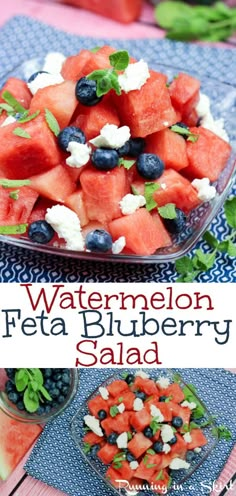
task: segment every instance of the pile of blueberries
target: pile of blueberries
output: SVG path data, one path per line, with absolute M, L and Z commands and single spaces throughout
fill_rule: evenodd
M 70 387 L 71 381 L 70 369 L 62 368 L 64 369 L 54 368 L 42 368 L 41 371 L 43 375 L 44 379 L 43 385 L 48 392 L 52 399 L 49 401 L 44 398 L 38 409 L 35 413 L 38 415 L 42 415 L 50 413 L 53 409 L 58 407 L 59 405 L 63 404 L 68 395 Z M 15 385 L 15 374 L 17 369 L 11 368 L 6 368 L 5 371 L 8 377 L 5 386 L 5 392 L 8 398 L 8 400 L 16 406 L 18 410 L 23 411 L 27 411 L 24 404 L 23 400 L 23 396 L 24 392 L 18 392 Z
M 163 453 L 163 441 L 157 441 L 153 444 L 152 448 L 157 454 Z M 175 428 L 179 428 L 183 426 L 183 421 L 181 417 L 175 416 L 172 420 L 171 425 Z M 106 440 L 110 445 L 115 445 L 119 434 L 114 432 L 107 436 Z M 152 426 L 147 426 L 143 431 L 144 436 L 150 439 L 155 435 L 151 427 Z M 194 451 L 188 450 L 186 454 L 186 460 L 189 464 L 195 459 L 196 455 Z M 125 455 L 128 462 L 136 461 L 135 457 L 128 449 L 124 449 Z M 100 448 L 100 444 L 96 444 L 91 447 L 90 453 L 92 457 L 96 456 Z M 147 399 L 148 395 L 141 391 L 135 391 L 135 396 L 143 401 Z M 99 410 L 98 413 L 98 418 L 103 421 L 107 416 L 106 410 Z M 131 384 L 134 382 L 135 378 L 133 374 L 128 374 L 125 380 L 126 380 L 127 384 Z M 177 441 L 177 437 L 174 435 L 172 439 L 167 443 L 170 445 L 174 445 Z M 167 397 L 163 395 L 159 399 L 160 402 L 165 402 Z M 133 433 L 136 433 L 135 429 L 133 429 Z

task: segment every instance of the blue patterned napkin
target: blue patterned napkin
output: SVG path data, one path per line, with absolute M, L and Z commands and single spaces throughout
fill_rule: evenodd
M 70 407 L 59 417 L 46 426 L 26 464 L 25 468 L 28 474 L 64 492 L 70 496 L 113 496 L 113 491 L 108 488 L 102 480 L 94 474 L 91 468 L 86 462 L 76 447 L 70 433 L 70 424 L 73 416 L 84 401 L 102 382 L 114 373 L 114 369 L 81 369 L 80 387 L 78 393 Z M 209 495 L 209 491 L 201 487 L 201 482 L 205 480 L 205 485 L 212 483 L 219 475 L 236 441 L 236 375 L 221 369 L 176 369 L 182 376 L 185 381 L 197 386 L 198 394 L 208 407 L 210 413 L 219 415 L 220 424 L 225 424 L 232 432 L 233 438 L 230 442 L 220 441 L 209 457 L 184 486 L 184 491 L 173 491 L 173 496 L 194 496 Z M 188 487 L 189 483 L 196 488 L 193 493 Z
M 109 43 L 118 48 L 125 48 L 135 57 L 139 58 L 144 57 L 151 66 L 160 63 L 171 65 L 190 71 L 197 71 L 200 75 L 205 74 L 227 83 L 232 83 L 232 67 L 236 67 L 236 50 L 219 48 L 154 39 L 134 40 L 111 40 L 80 37 L 63 32 L 27 17 L 19 16 L 10 20 L 0 31 L 0 86 L 10 74 L 18 75 L 19 65 L 30 59 L 39 58 L 43 59 L 48 51 L 60 51 L 67 55 L 76 53 L 82 48 L 90 48 L 105 43 Z M 113 282 L 172 282 L 177 278 L 172 263 L 139 265 L 102 263 L 67 259 L 62 257 L 36 253 L 0 243 L 0 282 Z M 236 261 L 223 255 L 218 257 L 215 266 L 207 273 L 198 276 L 198 282 L 231 282 L 236 281 Z M 220 238 L 227 230 L 222 210 L 211 225 L 212 232 Z M 196 247 L 205 247 L 205 242 L 201 241 Z M 236 195 L 236 184 L 232 192 Z

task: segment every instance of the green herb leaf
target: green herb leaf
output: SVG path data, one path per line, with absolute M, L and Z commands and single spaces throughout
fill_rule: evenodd
M 153 449 L 149 449 L 145 452 L 151 455 L 155 455 L 156 453 Z
M 4 101 L 16 112 L 14 113 L 24 113 L 27 111 L 15 98 L 9 91 L 5 90 L 2 94 L 1 96 Z
M 181 382 L 181 378 L 180 374 L 175 372 L 173 375 L 173 382 L 176 383 L 180 384 Z
M 196 404 L 196 408 L 192 410 L 192 418 L 194 419 L 198 419 L 204 416 L 205 412 L 205 409 L 198 399 L 194 393 L 195 392 L 195 388 L 190 384 L 183 388 L 183 392 L 185 396 L 185 400 L 191 403 L 192 402 L 194 402 Z
M 24 234 L 27 230 L 28 224 L 18 224 L 18 225 L 0 226 L 0 234 L 5 235 Z
M 218 439 L 222 440 L 223 439 L 227 441 L 230 441 L 232 438 L 232 434 L 230 430 L 226 427 L 224 425 L 220 425 L 220 426 L 213 428 L 212 431 L 213 435 L 215 435 Z
M 139 195 L 140 194 L 138 190 L 136 189 L 134 185 L 131 185 L 131 190 L 134 195 Z
M 18 127 L 17 127 L 13 130 L 13 134 L 20 137 L 28 139 L 32 138 L 31 137 L 31 135 L 26 131 L 22 128 Z
M 146 464 L 146 466 L 148 469 L 153 468 L 157 466 L 157 464 L 153 463 L 151 464 Z
M 134 160 L 127 160 L 123 158 L 120 158 L 118 164 L 119 166 L 123 166 L 126 170 L 128 170 L 134 165 L 136 161 Z M 139 194 L 138 192 L 137 194 Z
M 204 270 L 208 270 L 213 267 L 213 266 L 215 262 L 216 254 L 215 252 L 209 253 L 204 253 L 201 249 L 197 249 L 199 250 L 196 250 L 195 255 L 193 259 L 194 266 L 199 269 Z
M 58 135 L 60 131 L 60 128 L 57 120 L 54 116 L 50 110 L 46 109 L 45 110 L 45 117 L 47 124 L 49 128 L 54 134 L 55 136 L 59 136 Z
M 165 219 L 174 219 L 177 217 L 176 210 L 176 205 L 173 203 L 169 203 L 161 207 L 158 207 L 158 211 L 161 217 Z
M 39 110 L 34 113 L 29 115 L 27 111 L 24 116 L 24 113 L 23 116 L 19 119 L 18 120 L 19 123 L 25 123 L 30 121 L 34 119 L 40 114 L 40 110 Z
M 196 142 L 198 140 L 199 136 L 199 135 L 193 133 L 192 134 L 190 130 L 182 127 L 176 124 L 170 127 L 170 129 L 178 134 L 182 135 L 183 136 L 188 136 L 188 141 Z
M 128 440 L 129 442 L 132 438 L 133 437 L 131 432 L 129 432 L 131 431 L 127 432 Z
M 24 180 L 14 180 L 8 179 L 2 178 L 4 179 L 0 179 L 0 185 L 4 187 L 5 188 L 11 188 L 25 186 L 29 186 L 31 183 L 31 181 L 26 179 Z
M 100 97 L 108 93 L 112 88 L 111 78 L 110 78 L 109 74 L 107 74 L 101 79 L 97 80 L 97 86 L 96 93 L 98 97 Z
M 3 112 L 1 111 L 6 111 L 8 115 L 14 115 L 15 113 L 14 108 L 10 105 L 9 105 L 6 103 L 1 103 L 0 106 L 1 113 Z
M 17 190 L 12 191 L 9 193 L 9 197 L 14 200 L 17 200 L 19 197 L 20 190 L 19 189 Z
M 83 446 L 83 451 L 86 455 L 87 454 L 91 451 L 91 447 L 92 447 L 89 443 L 85 442 Z
M 109 56 L 109 60 L 112 67 L 114 67 L 115 70 L 120 71 L 125 70 L 129 64 L 129 55 L 127 51 L 125 50 L 121 50 L 113 53 Z
M 28 384 L 29 378 L 27 373 L 27 369 L 21 369 L 15 372 L 15 383 L 17 391 L 21 392 L 25 390 L 25 389 Z
M 97 46 L 93 48 L 89 50 L 89 51 L 93 53 L 97 53 L 101 48 L 100 46 Z
M 110 408 L 110 413 L 111 417 L 115 417 L 116 415 L 120 413 L 117 406 L 115 405 L 111 407 Z
M 158 418 L 155 418 L 151 421 L 150 426 L 153 431 L 154 436 L 161 427 L 161 425 L 160 422 L 156 419 Z
M 227 222 L 231 228 L 236 229 L 236 197 L 233 197 L 233 198 L 226 200 L 225 204 L 224 205 L 224 209 Z
M 45 388 L 44 386 L 40 386 L 39 389 L 39 390 L 42 394 L 46 400 L 51 401 L 52 401 L 52 398 L 48 392 Z
M 27 411 L 30 413 L 32 413 L 36 412 L 39 407 L 39 399 L 38 394 L 30 389 L 30 387 L 26 387 L 28 388 L 24 391 L 23 401 Z
M 111 88 L 114 89 L 117 95 L 121 95 L 121 90 L 118 79 L 118 76 L 115 71 L 112 71 L 110 74 L 110 76 Z
M 177 272 L 184 275 L 190 273 L 192 273 L 193 269 L 193 265 L 192 261 L 188 256 L 184 256 L 176 261 L 175 266 Z
M 203 236 L 203 238 L 209 245 L 210 246 L 213 248 L 217 248 L 219 244 L 218 241 L 213 234 L 208 231 L 206 231 Z
M 144 196 L 146 201 L 146 205 L 145 206 L 148 211 L 150 211 L 156 207 L 157 206 L 157 202 L 153 199 L 153 193 L 160 188 L 160 185 L 158 183 L 150 182 L 145 182 L 144 189 Z
M 164 480 L 164 476 L 163 471 L 162 469 L 156 477 L 155 480 Z

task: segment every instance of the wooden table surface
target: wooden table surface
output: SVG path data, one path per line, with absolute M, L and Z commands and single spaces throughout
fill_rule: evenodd
M 163 38 L 164 32 L 156 27 L 153 18 L 153 10 L 151 5 L 145 4 L 139 22 L 132 23 L 131 25 L 124 25 L 71 6 L 62 4 L 61 0 L 7 0 L 0 12 L 0 26 L 14 15 L 27 15 L 56 27 L 75 34 L 92 36 L 96 33 L 96 37 L 103 37 L 105 32 L 107 37 L 132 39 L 137 38 Z M 28 476 L 23 469 L 24 463 L 29 455 L 28 453 L 6 482 L 0 482 L 0 496 L 66 496 L 65 494 L 50 487 Z M 227 48 L 233 48 L 234 44 L 234 39 L 231 42 L 219 44 Z M 236 373 L 236 368 L 232 370 Z

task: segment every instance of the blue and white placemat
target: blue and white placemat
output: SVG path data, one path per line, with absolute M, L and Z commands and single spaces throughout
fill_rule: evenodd
M 70 496 L 113 496 L 113 491 L 92 471 L 91 467 L 87 464 L 77 448 L 71 436 L 70 425 L 73 416 L 84 401 L 102 382 L 114 373 L 114 369 L 82 369 L 81 373 L 79 390 L 73 402 L 63 415 L 48 424 L 41 435 L 26 464 L 25 468 L 28 474 L 64 492 Z M 205 481 L 205 486 L 209 486 L 220 474 L 236 441 L 236 375 L 222 369 L 176 369 L 182 376 L 185 382 L 195 385 L 199 395 L 208 407 L 211 414 L 217 414 L 220 422 L 231 430 L 233 437 L 230 442 L 220 441 L 209 457 L 193 475 L 186 485 L 184 491 L 174 491 L 172 496 L 194 496 L 209 495 L 209 490 L 200 484 Z M 188 488 L 190 483 L 197 489 L 193 491 Z
M 83 48 L 90 48 L 105 43 L 109 43 L 118 48 L 125 48 L 135 57 L 144 56 L 150 66 L 160 63 L 171 65 L 190 71 L 197 71 L 200 75 L 205 74 L 227 83 L 232 83 L 232 68 L 236 66 L 236 51 L 213 47 L 154 39 L 132 40 L 112 40 L 80 37 L 63 32 L 47 25 L 23 16 L 16 16 L 5 24 L 0 31 L 0 85 L 4 83 L 5 79 L 10 75 L 17 73 L 21 64 L 31 59 L 43 58 L 50 51 L 59 51 L 67 55 L 76 53 Z M 134 282 L 173 282 L 176 278 L 176 274 L 172 263 L 142 265 L 101 263 L 66 259 L 62 257 L 36 253 L 31 251 L 0 243 L 0 282 Z M 231 282 L 236 281 L 236 260 L 223 255 L 218 257 L 215 266 L 208 272 L 198 276 L 198 282 Z M 211 231 L 220 239 L 227 229 L 222 210 L 212 224 Z M 204 247 L 202 240 L 196 247 Z M 231 193 L 236 194 L 236 184 Z

